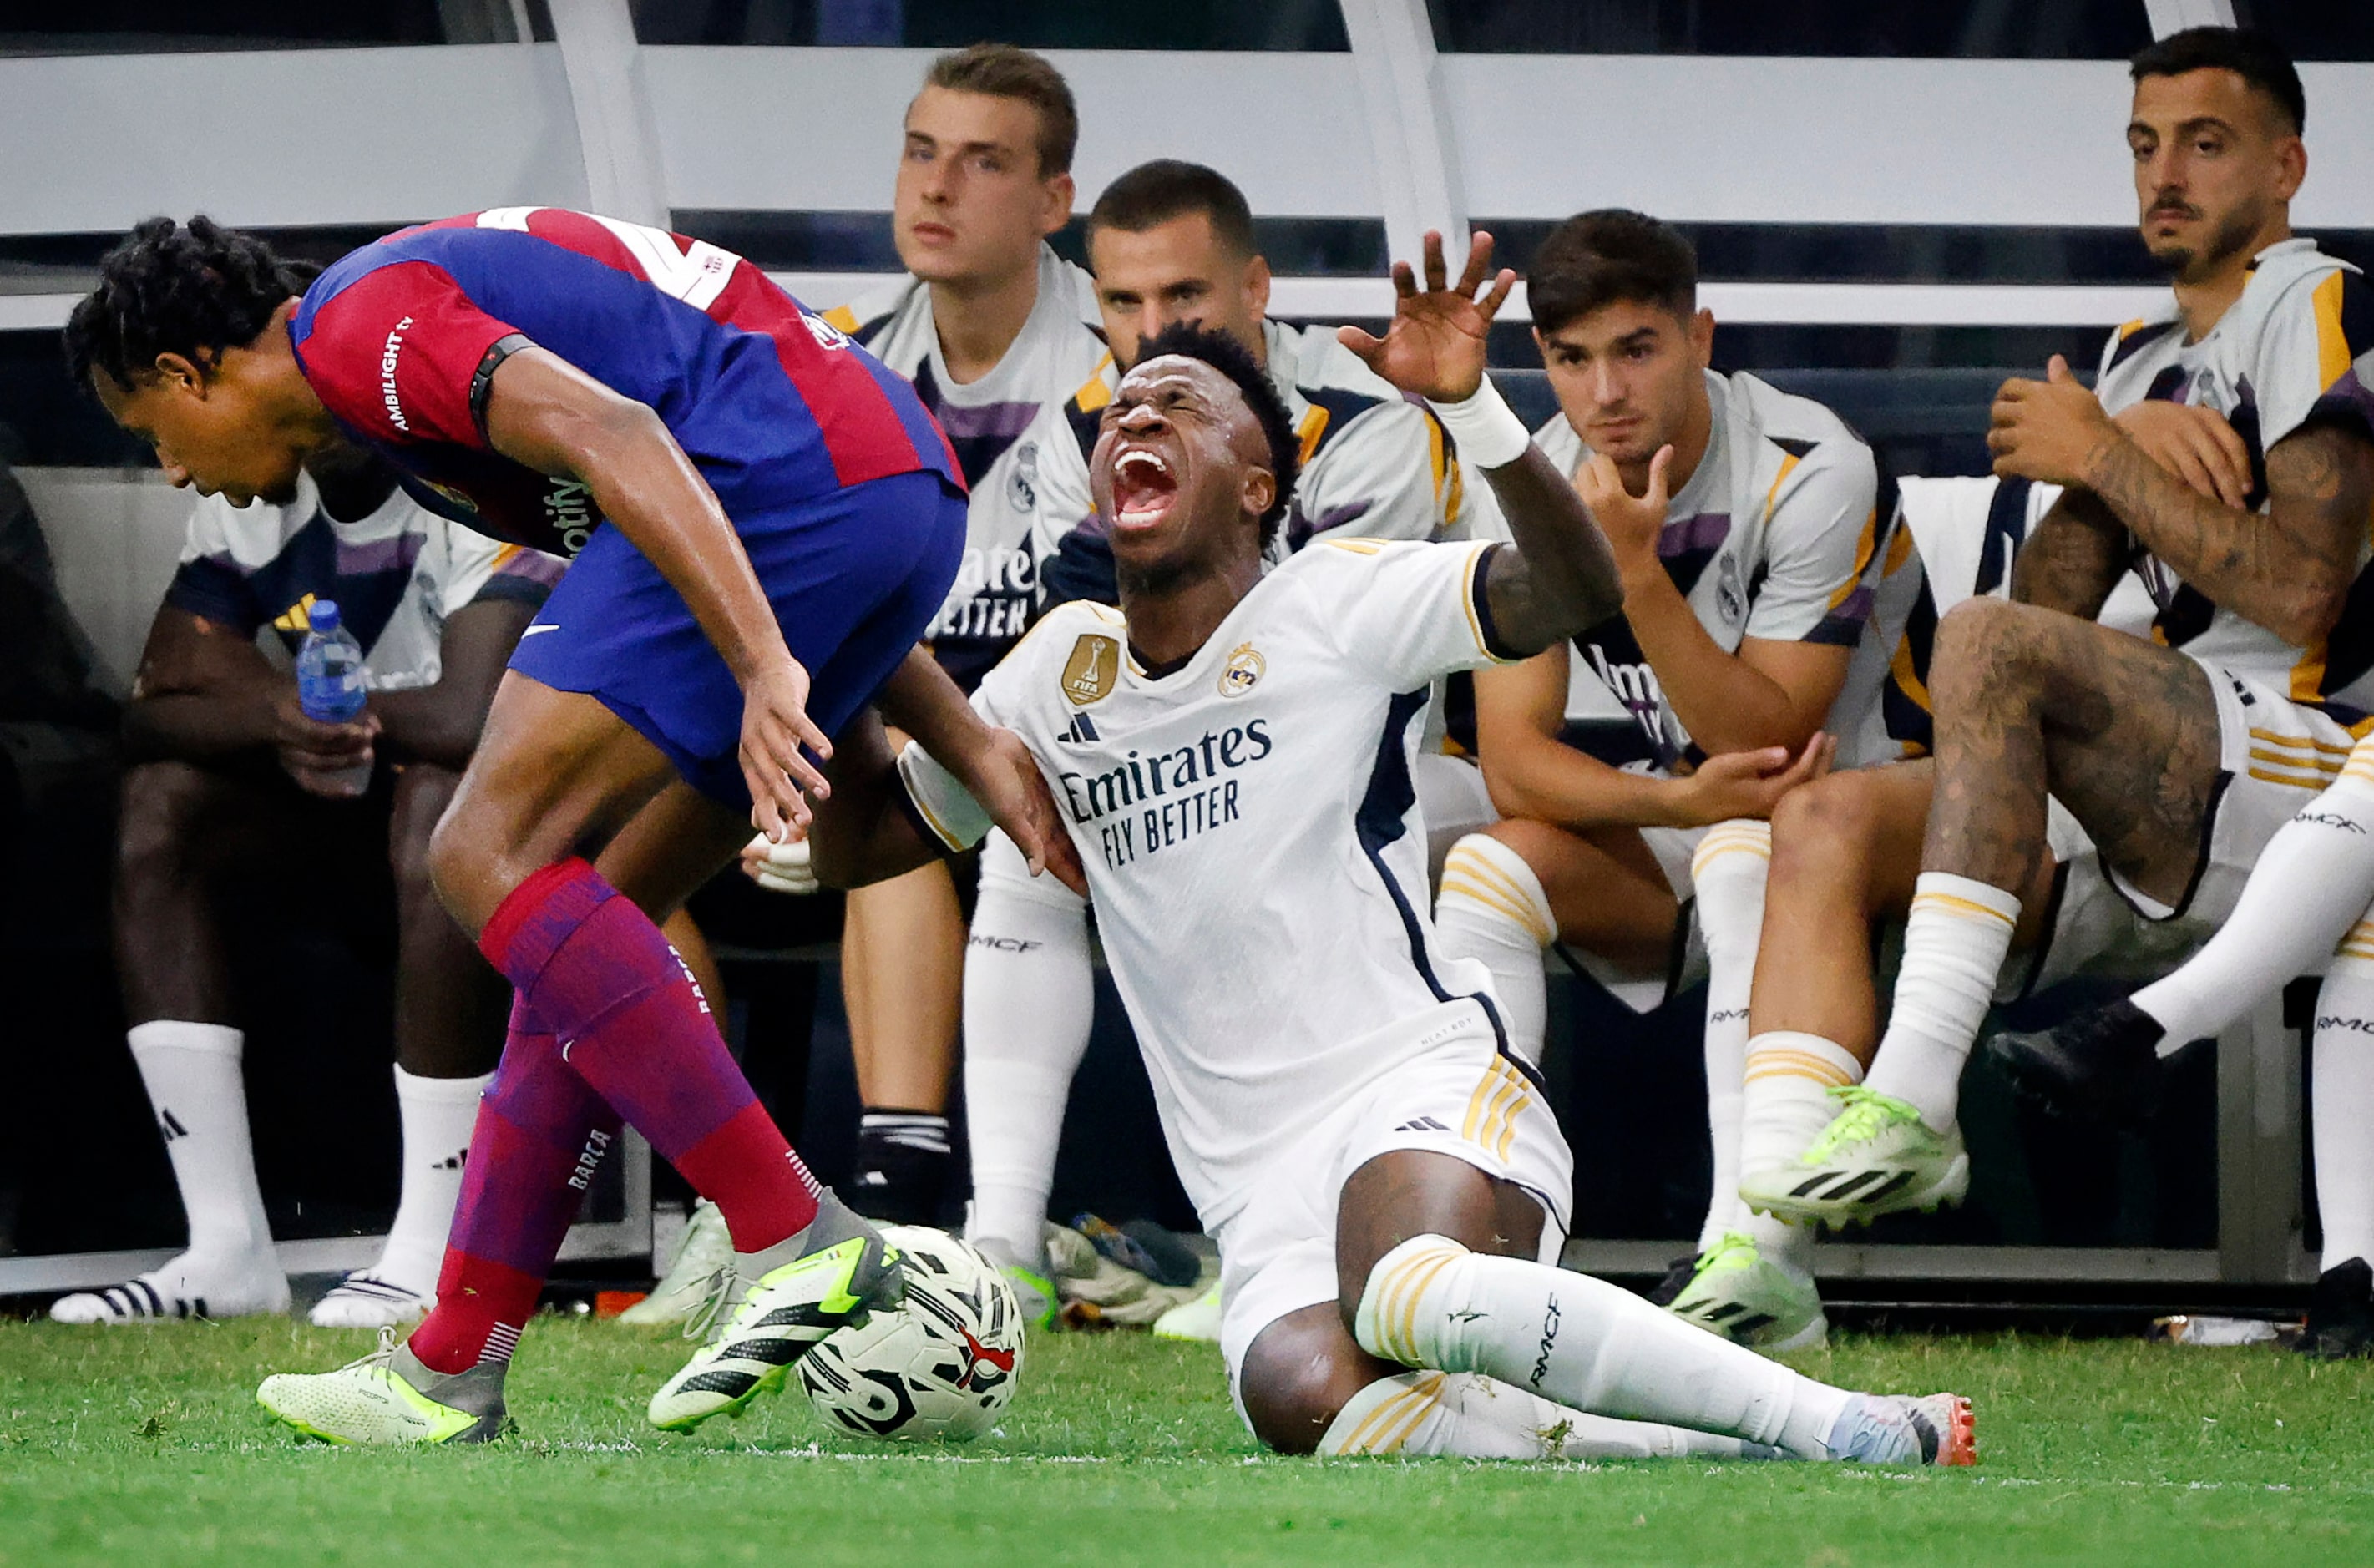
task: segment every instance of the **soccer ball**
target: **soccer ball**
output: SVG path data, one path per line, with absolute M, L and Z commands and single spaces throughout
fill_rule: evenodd
M 832 1333 L 798 1363 L 800 1379 L 816 1409 L 833 1424 L 858 1436 L 901 1441 L 971 1439 L 990 1429 L 1012 1396 L 1021 1363 L 1024 1325 L 1017 1299 L 1001 1272 L 970 1246 L 938 1230 L 887 1224 L 881 1234 L 904 1255 L 905 1305 Z

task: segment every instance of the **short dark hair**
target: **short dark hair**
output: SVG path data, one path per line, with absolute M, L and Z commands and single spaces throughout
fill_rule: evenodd
M 1534 326 L 1542 333 L 1552 333 L 1609 304 L 1620 301 L 1651 303 L 1687 319 L 1696 310 L 1696 257 L 1689 240 L 1671 225 L 1632 210 L 1610 208 L 1585 212 L 1562 222 L 1538 248 L 1527 277 L 1528 303 Z
M 104 370 L 119 387 L 130 388 L 135 376 L 150 371 L 159 354 L 174 353 L 199 363 L 216 361 L 226 349 L 255 342 L 280 304 L 301 294 L 309 280 L 307 269 L 278 256 L 262 240 L 197 216 L 182 226 L 164 216 L 145 220 L 100 260 L 99 286 L 74 308 L 64 333 L 68 369 L 77 384 L 88 384 L 94 369 Z
M 1024 101 L 1038 111 L 1040 122 L 1037 153 L 1041 177 L 1070 172 L 1078 138 L 1078 119 L 1075 98 L 1064 76 L 1040 54 L 1005 43 L 982 42 L 937 56 L 927 70 L 924 86 Z
M 2131 58 L 2131 79 L 2138 84 L 2149 76 L 2173 76 L 2208 68 L 2231 71 L 2272 100 L 2286 114 L 2293 135 L 2304 134 L 2306 108 L 2304 89 L 2294 64 L 2272 36 L 2252 28 L 2203 26 L 2184 29 L 2157 39 Z
M 1143 163 L 1119 176 L 1102 191 L 1088 216 L 1087 226 L 1089 240 L 1105 228 L 1135 234 L 1184 216 L 1200 214 L 1207 217 L 1216 239 L 1241 255 L 1252 255 L 1256 249 L 1250 206 L 1240 189 L 1215 169 L 1188 161 L 1164 158 Z
M 1273 503 L 1261 518 L 1261 537 L 1264 549 L 1272 543 L 1289 506 L 1299 475 L 1301 447 L 1292 419 L 1278 391 L 1247 348 L 1228 333 L 1191 322 L 1174 322 L 1142 344 L 1137 364 L 1142 365 L 1158 357 L 1176 356 L 1200 360 L 1216 368 L 1234 383 L 1261 427 L 1268 444 L 1275 488 Z

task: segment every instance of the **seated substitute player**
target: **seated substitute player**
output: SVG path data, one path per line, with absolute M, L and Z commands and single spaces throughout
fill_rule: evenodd
M 1524 662 L 1475 675 L 1476 749 L 1502 821 L 1458 841 L 1446 862 L 1435 917 L 1444 952 L 1485 963 L 1506 1010 L 1512 1048 L 1538 1061 L 1547 1008 L 1541 950 L 1555 941 L 1607 962 L 1616 977 L 1654 977 L 1658 997 L 1669 987 L 1697 852 L 1718 857 L 1738 831 L 1708 837 L 1715 824 L 1766 817 L 1787 790 L 1827 769 L 1834 748 L 1823 727 L 1861 729 L 1858 715 L 1831 716 L 1865 628 L 1879 514 L 1877 467 L 1870 449 L 1829 410 L 1745 374 L 1710 370 L 1714 318 L 1697 305 L 1695 255 L 1672 227 L 1633 211 L 1602 209 L 1569 218 L 1544 241 L 1527 280 L 1535 337 L 1561 410 L 1534 439 L 1579 489 L 1624 571 L 1625 611 Z M 1698 1266 L 1768 1263 L 1799 1297 L 1812 1302 L 1809 1230 L 1735 1214 L 1735 1168 L 1720 1157 Z M 1736 1147 L 1735 1036 L 1709 1004 L 1710 1121 L 1718 1154 Z M 1692 1283 L 1675 1308 L 1712 1328 L 1741 1312 L 1738 1303 Z M 1817 1344 L 1825 1328 L 1816 1306 L 1775 1349 Z
M 1072 217 L 1077 114 L 1065 79 L 1041 56 L 1006 44 L 981 44 L 935 58 L 907 112 L 894 197 L 894 239 L 907 275 L 825 316 L 912 383 L 947 435 L 970 490 L 968 541 L 955 583 L 924 636 L 945 670 L 968 692 L 1020 637 L 1036 605 L 1036 563 L 1031 551 L 1036 446 L 1023 433 L 1045 404 L 1069 395 L 1103 358 L 1087 274 L 1056 255 L 1045 240 Z M 967 932 L 949 866 L 935 864 L 848 896 L 840 969 L 863 1110 L 849 1200 L 863 1214 L 898 1222 L 936 1223 L 950 1162 L 946 1102 L 955 1059 Z
M 115 892 L 116 956 L 133 1053 L 163 1136 L 189 1223 L 189 1247 L 159 1268 L 106 1290 L 66 1296 L 51 1308 L 57 1321 L 118 1323 L 287 1311 L 290 1293 L 274 1250 L 253 1165 L 226 931 L 215 902 L 226 876 L 258 873 L 335 884 L 370 856 L 385 857 L 397 890 L 394 1074 L 404 1137 L 400 1203 L 381 1258 L 329 1292 L 311 1315 L 323 1327 L 373 1327 L 418 1317 L 435 1287 L 479 1097 L 501 1042 L 502 986 L 437 898 L 427 867 L 430 832 L 459 784 L 516 638 L 561 576 L 558 559 L 476 535 L 418 508 L 377 457 L 342 442 L 311 457 L 290 505 L 205 497 L 193 508 L 180 566 L 153 622 L 124 720 L 135 764 L 124 776 Z M 272 626 L 293 654 L 317 600 L 333 600 L 365 649 L 370 704 L 355 723 L 317 723 L 298 708 L 294 679 L 256 648 L 257 632 Z M 377 762 L 374 788 L 358 802 L 337 770 Z
M 1939 622 L 1928 690 L 1934 715 L 1934 766 L 1836 777 L 1792 796 L 1778 813 L 1749 1051 L 1785 1050 L 1830 1078 L 1839 1113 L 1796 1158 L 1744 1172 L 1741 1195 L 1754 1207 L 1832 1223 L 1960 1199 L 1969 1164 L 1955 1114 L 1961 1071 L 2013 946 L 2038 947 L 2020 979 L 2030 985 L 2086 966 L 2148 978 L 2194 948 L 2225 919 L 2261 848 L 2337 774 L 2374 699 L 2368 669 L 2367 520 L 2374 505 L 2374 448 L 2360 407 L 2333 397 L 2374 321 L 2362 278 L 2290 232 L 2287 204 L 2307 172 L 2299 78 L 2274 44 L 2247 30 L 2207 28 L 2170 35 L 2137 53 L 2129 135 L 2145 246 L 2176 280 L 2168 309 L 2115 334 L 2091 392 L 2056 357 L 2047 380 L 2007 382 L 1993 410 L 1996 472 L 2068 486 L 2019 556 L 2016 603 L 1972 598 Z M 2189 486 L 2109 415 L 2146 400 L 2175 400 L 2224 416 L 2242 443 L 2247 485 Z M 1910 907 L 1893 1009 L 1865 1082 L 1851 1046 L 1875 1033 L 1862 919 Z M 2137 596 L 2148 602 L 2149 639 L 2111 626 Z
M 1625 1290 L 1555 1268 L 1571 1160 L 1527 1070 L 1506 1055 L 1487 974 L 1439 954 L 1426 917 L 1423 839 L 1410 773 L 1430 683 L 1448 673 L 1528 656 L 1616 611 L 1621 595 L 1616 561 L 1572 486 L 1483 381 L 1485 333 L 1514 275 L 1486 280 L 1491 240 L 1479 234 L 1460 283 L 1446 289 L 1440 236 L 1426 238 L 1427 293 L 1398 265 L 1396 316 L 1384 341 L 1346 328 L 1344 338 L 1392 382 L 1428 399 L 1496 490 L 1512 544 L 1325 540 L 1264 575 L 1263 539 L 1287 512 L 1297 459 L 1291 427 L 1266 379 L 1229 337 L 1182 325 L 1148 344 L 1105 417 L 1091 472 L 1119 573 L 1122 611 L 1075 602 L 1050 614 L 976 692 L 976 706 L 1017 728 L 1061 796 L 1098 902 L 1108 954 L 1146 1054 L 1174 1160 L 1227 1270 L 1222 1347 L 1241 1411 L 1262 1440 L 1287 1452 L 1555 1454 L 1576 1431 L 1662 1451 L 1736 1452 L 1745 1441 L 1805 1458 L 1959 1463 L 1972 1458 L 1969 1401 L 1847 1394 L 1680 1322 Z M 916 746 L 893 760 L 877 729 L 852 729 L 817 824 L 816 862 L 829 880 L 884 874 L 982 832 L 980 812 Z M 1607 1430 L 1584 1413 L 1662 1425 Z
M 898 1254 L 809 1175 L 750 1093 L 700 995 L 653 921 L 734 857 L 752 823 L 776 836 L 805 821 L 831 734 L 877 691 L 905 726 L 1008 802 L 1007 829 L 1035 849 L 1053 805 L 1018 743 L 982 726 L 913 641 L 945 598 L 963 543 L 964 502 L 952 455 L 909 385 L 729 252 L 661 231 L 559 209 L 514 207 L 408 228 L 340 260 L 305 289 L 259 240 L 205 222 L 147 221 L 110 257 L 67 328 L 71 360 L 122 427 L 154 442 L 173 477 L 238 499 L 287 497 L 305 458 L 347 438 L 382 452 L 425 505 L 494 536 L 574 552 L 570 571 L 519 642 L 456 798 L 433 834 L 429 863 L 441 897 L 516 990 L 511 1032 L 480 1111 L 434 1308 L 405 1344 L 324 1376 L 267 1379 L 260 1398 L 300 1429 L 347 1442 L 437 1442 L 490 1437 L 503 1422 L 503 1373 L 590 1174 L 626 1121 L 723 1210 L 737 1255 L 717 1320 L 735 1346 L 764 1345 L 769 1377 L 716 1375 L 711 1342 L 652 1398 L 652 1420 L 677 1428 L 745 1403 L 834 1327 L 899 1292 Z
M 1438 422 L 1338 344 L 1332 327 L 1296 328 L 1267 319 L 1271 273 L 1258 248 L 1250 207 L 1240 189 L 1215 169 L 1165 158 L 1130 169 L 1103 190 L 1088 217 L 1087 246 L 1111 357 L 1066 400 L 1046 409 L 1024 443 L 1030 451 L 1047 596 L 1114 602 L 1111 550 L 1088 487 L 1088 457 L 1121 372 L 1162 329 L 1183 320 L 1225 333 L 1251 353 L 1285 404 L 1299 441 L 1301 473 L 1278 538 L 1287 552 L 1334 530 L 1372 537 L 1430 539 L 1456 531 L 1465 520 L 1461 476 Z M 968 1235 L 1047 1310 L 1054 1305 L 1040 1242 L 1068 1091 L 1091 1034 L 1094 995 L 1085 903 L 1058 883 L 1028 876 L 1019 856 L 993 834 L 982 848 L 982 875 L 965 977 L 965 1076 L 974 1197 Z M 1429 756 L 1420 778 L 1430 819 L 1487 820 L 1469 765 Z M 1470 802 L 1459 801 L 1457 776 L 1440 790 L 1444 768 L 1466 777 Z

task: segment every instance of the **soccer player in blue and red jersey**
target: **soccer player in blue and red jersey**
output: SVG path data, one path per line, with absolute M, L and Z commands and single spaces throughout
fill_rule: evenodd
M 148 220 L 112 254 L 66 329 L 69 361 L 123 429 L 153 443 L 170 480 L 244 502 L 287 497 L 306 457 L 340 438 L 378 449 L 427 506 L 491 535 L 574 558 L 569 573 L 523 637 L 430 860 L 443 900 L 516 989 L 511 1035 L 480 1112 L 435 1307 L 406 1342 L 333 1374 L 267 1379 L 264 1404 L 312 1435 L 350 1442 L 467 1442 L 500 1430 L 507 1361 L 587 1184 L 623 1119 L 723 1211 L 738 1256 L 716 1336 L 652 1399 L 653 1422 L 677 1430 L 748 1401 L 833 1327 L 898 1296 L 897 1253 L 812 1177 L 752 1095 L 692 979 L 653 922 L 735 855 L 753 824 L 777 837 L 805 825 L 834 734 L 869 699 L 1003 804 L 1028 853 L 1067 851 L 1020 743 L 979 722 L 927 658 L 907 658 L 952 582 L 966 536 L 964 488 L 945 439 L 906 383 L 734 254 L 660 230 L 554 208 L 482 212 L 411 228 L 347 255 L 305 288 L 260 240 L 205 221 Z

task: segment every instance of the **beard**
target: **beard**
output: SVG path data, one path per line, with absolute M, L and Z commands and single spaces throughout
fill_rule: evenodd
M 2198 249 L 2183 246 L 2151 252 L 2154 262 L 2176 283 L 2186 284 L 2200 280 L 2248 248 L 2260 227 L 2255 215 L 2239 212 L 2230 214 L 2214 227 L 2205 243 Z

